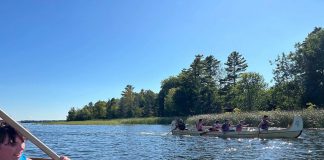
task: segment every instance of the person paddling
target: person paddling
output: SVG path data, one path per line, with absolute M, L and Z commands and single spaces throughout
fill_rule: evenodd
M 220 130 L 222 126 L 218 120 L 216 121 L 215 122 L 212 127 L 212 128 L 209 129 L 209 131 L 220 131 Z
M 261 129 L 262 130 L 266 131 L 270 128 L 268 127 L 273 124 L 273 123 L 269 121 L 269 117 L 266 115 L 264 115 L 261 121 L 258 126 L 259 130 Z
M 175 129 L 184 130 L 186 130 L 186 126 L 183 120 L 181 118 L 176 120 L 176 124 L 174 125 L 176 125 Z
M 197 131 L 203 131 L 203 123 L 202 119 L 199 119 L 198 123 L 196 123 L 196 127 Z
M 245 124 L 244 120 L 242 120 L 239 122 L 240 123 L 236 125 L 236 132 L 241 132 L 243 128 L 244 127 L 248 127 L 248 124 Z
M 225 132 L 231 132 L 235 130 L 231 130 L 230 127 L 231 126 L 228 119 L 226 119 L 224 124 L 222 126 L 222 131 Z

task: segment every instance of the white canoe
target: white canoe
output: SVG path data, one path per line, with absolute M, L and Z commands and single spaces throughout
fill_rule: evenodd
M 172 133 L 174 135 L 180 135 L 201 136 L 211 136 L 225 138 L 295 138 L 299 137 L 302 132 L 303 128 L 303 121 L 301 117 L 299 116 L 295 116 L 292 124 L 289 128 L 281 129 L 277 129 L 273 130 L 269 129 L 268 131 L 259 131 L 258 129 L 246 130 L 239 132 L 228 132 L 210 131 L 206 131 L 186 130 L 173 130 Z

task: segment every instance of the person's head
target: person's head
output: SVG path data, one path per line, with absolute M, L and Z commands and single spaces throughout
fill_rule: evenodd
M 265 115 L 263 117 L 264 120 L 268 119 L 268 117 L 269 116 Z
M 178 124 L 183 124 L 185 122 L 181 119 L 179 119 L 178 122 Z
M 7 123 L 0 122 L 0 159 L 3 160 L 18 160 L 20 157 L 22 153 L 25 148 L 25 140 L 23 136 L 19 134 L 16 130 L 9 125 L 5 124 Z
M 220 124 L 219 123 L 218 119 L 217 121 L 215 121 L 216 124 Z
M 225 119 L 225 123 L 228 124 L 229 122 L 229 120 L 227 119 Z
M 202 119 L 199 119 L 199 122 L 202 122 Z

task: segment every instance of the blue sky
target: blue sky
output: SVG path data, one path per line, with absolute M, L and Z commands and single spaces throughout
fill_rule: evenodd
M 268 63 L 283 52 L 294 51 L 294 43 L 303 41 L 307 35 L 315 26 L 324 27 L 324 1 L 318 0 L 237 0 L 206 0 L 202 1 L 178 0 L 95 0 L 88 1 L 65 0 L 10 0 L 0 2 L 0 108 L 17 120 L 65 119 L 70 107 L 82 107 L 91 101 L 106 100 L 114 97 L 119 98 L 121 93 L 127 84 L 132 84 L 137 92 L 141 89 L 150 89 L 157 93 L 160 88 L 160 82 L 170 76 L 177 75 L 184 68 L 188 68 L 196 54 L 212 55 L 223 63 L 227 60 L 227 56 L 233 51 L 237 51 L 243 55 L 247 61 L 249 66 L 248 71 L 258 72 L 264 76 L 266 82 L 271 83 L 273 67 Z

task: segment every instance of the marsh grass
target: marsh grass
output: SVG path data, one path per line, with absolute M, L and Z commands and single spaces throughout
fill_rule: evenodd
M 103 120 L 95 120 L 77 121 L 63 121 L 45 122 L 41 122 L 44 124 L 56 124 L 75 125 L 110 125 L 129 124 L 170 124 L 172 120 L 176 119 L 173 117 L 149 117 L 147 118 L 137 118 L 121 119 Z
M 314 110 L 292 111 L 272 111 L 264 112 L 266 111 L 254 112 L 246 112 L 234 113 L 212 114 L 208 114 L 193 116 L 188 118 L 187 121 L 188 124 L 195 124 L 199 119 L 203 119 L 205 123 L 205 125 L 211 125 L 217 120 L 219 120 L 222 124 L 226 118 L 227 119 L 230 120 L 231 124 L 238 124 L 240 120 L 244 120 L 247 124 L 250 124 L 250 126 L 257 126 L 261 120 L 262 116 L 264 115 L 268 115 L 270 117 L 270 121 L 274 123 L 273 127 L 281 127 L 285 128 L 292 123 L 294 115 L 301 115 L 303 119 L 304 123 L 304 128 L 324 128 L 324 110 L 320 110 L 312 109 Z
M 311 109 L 311 110 L 306 109 L 301 111 L 271 111 L 267 112 L 263 111 L 257 112 L 243 112 L 231 113 L 213 114 L 209 114 L 199 115 L 187 117 L 181 117 L 187 124 L 192 125 L 200 119 L 203 119 L 205 125 L 212 125 L 218 119 L 222 124 L 225 119 L 229 119 L 232 125 L 238 124 L 239 120 L 243 120 L 251 126 L 257 126 L 259 123 L 263 115 L 267 115 L 270 117 L 270 121 L 274 123 L 273 127 L 280 127 L 285 128 L 292 123 L 294 115 L 301 115 L 303 119 L 304 123 L 304 128 L 324 128 L 324 110 Z M 176 117 L 149 117 L 147 118 L 134 118 L 124 119 L 102 120 L 75 121 L 63 121 L 43 122 L 40 123 L 44 124 L 55 124 L 78 125 L 108 125 L 131 124 L 170 124 L 172 120 L 176 119 Z

